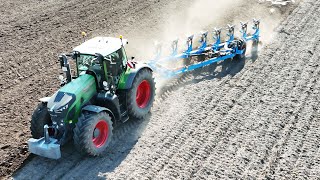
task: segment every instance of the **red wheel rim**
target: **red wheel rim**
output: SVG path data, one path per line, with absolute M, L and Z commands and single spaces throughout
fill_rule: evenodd
M 150 84 L 147 80 L 143 80 L 139 85 L 137 89 L 136 96 L 136 102 L 139 108 L 144 108 L 148 105 L 150 98 L 151 92 L 151 88 Z
M 96 125 L 94 129 L 93 134 L 92 140 L 95 146 L 98 148 L 104 145 L 108 137 L 109 132 L 108 134 L 109 128 L 107 122 L 103 121 L 105 120 L 100 120 Z

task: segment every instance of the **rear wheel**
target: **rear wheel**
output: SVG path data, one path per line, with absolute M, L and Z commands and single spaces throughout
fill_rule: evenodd
M 32 115 L 31 124 L 30 130 L 31 130 L 32 137 L 37 139 L 43 137 L 44 135 L 44 125 L 52 125 L 52 121 L 51 120 L 50 115 L 48 112 L 46 104 L 41 102 L 38 106 L 34 111 Z M 50 128 L 49 131 L 49 135 L 53 135 L 54 130 Z
M 74 129 L 74 134 L 73 138 L 76 149 L 82 154 L 87 154 L 95 156 L 102 154 L 107 148 L 111 140 L 112 136 L 112 130 L 113 130 L 111 118 L 106 112 L 94 113 L 84 112 L 79 118 Z
M 151 108 L 153 104 L 155 93 L 155 84 L 154 79 L 153 79 L 151 70 L 147 69 L 142 69 L 144 70 L 139 71 L 135 78 L 135 79 L 131 88 L 128 93 L 127 101 L 128 105 L 128 112 L 130 116 L 131 117 L 138 118 L 142 118 L 149 113 Z
M 242 50 L 244 51 L 240 54 L 236 54 L 235 59 L 238 60 L 244 60 L 245 59 L 246 47 L 246 42 L 243 40 L 239 40 L 238 46 L 238 50 Z

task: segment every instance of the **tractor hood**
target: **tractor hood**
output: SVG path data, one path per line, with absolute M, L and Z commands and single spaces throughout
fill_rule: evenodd
M 65 109 L 67 109 L 69 104 L 75 101 L 76 98 L 75 98 L 74 94 L 70 93 L 63 92 L 61 91 L 57 91 L 49 100 L 47 106 L 50 112 L 60 112 Z
M 93 76 L 87 74 L 83 74 L 59 89 L 54 95 L 52 95 L 48 101 L 47 106 L 49 112 L 53 121 L 58 121 L 57 123 L 59 124 L 64 121 L 76 121 L 80 112 L 81 107 L 89 101 L 96 93 L 96 85 L 95 80 Z

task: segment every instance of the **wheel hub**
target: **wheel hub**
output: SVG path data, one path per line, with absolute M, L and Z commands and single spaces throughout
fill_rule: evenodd
M 136 96 L 136 102 L 139 108 L 145 108 L 148 104 L 150 99 L 151 93 L 151 88 L 150 84 L 147 80 L 143 80 L 139 85 L 137 89 Z
M 108 125 L 104 120 L 100 120 L 96 125 L 94 131 L 93 130 L 93 135 L 92 140 L 95 146 L 98 148 L 104 145 L 107 139 L 108 139 L 109 129 Z

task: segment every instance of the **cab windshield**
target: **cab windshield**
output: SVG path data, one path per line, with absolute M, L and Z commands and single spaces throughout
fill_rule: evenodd
M 95 57 L 94 55 L 80 54 L 80 55 L 77 59 L 77 64 L 78 74 L 80 74 L 80 73 L 89 69 L 89 67 L 93 65 L 93 60 Z
M 106 71 L 116 71 L 114 75 L 118 75 L 119 72 L 120 74 L 125 67 L 126 67 L 127 59 L 124 48 L 122 47 L 116 51 L 106 56 L 105 55 L 105 59 L 109 61 L 112 64 L 114 64 L 113 68 Z M 78 75 L 85 71 L 89 70 L 90 67 L 94 66 L 97 68 L 96 66 L 100 66 L 101 69 L 102 64 L 100 64 L 94 60 L 95 58 L 95 56 L 94 55 L 86 54 L 80 54 L 76 61 L 77 61 L 77 65 Z

